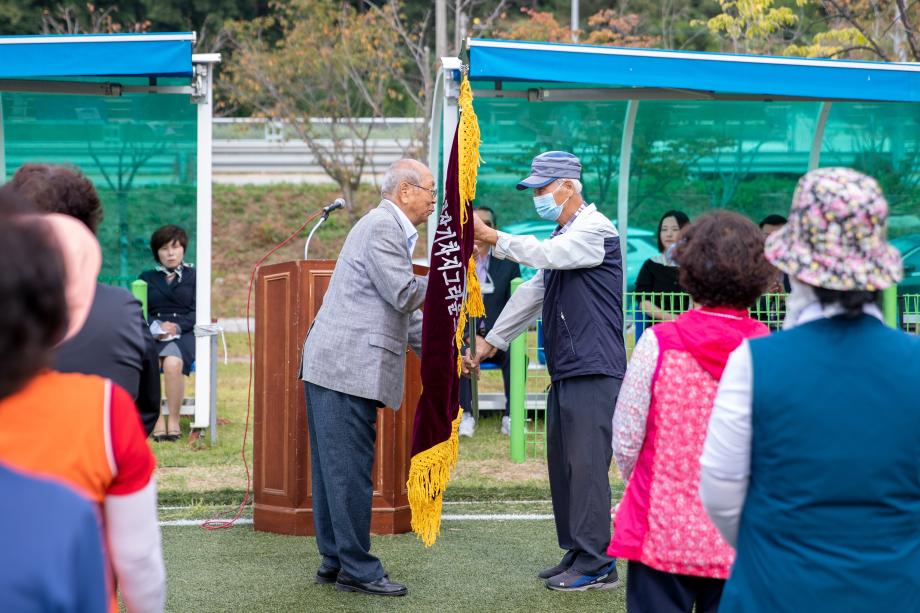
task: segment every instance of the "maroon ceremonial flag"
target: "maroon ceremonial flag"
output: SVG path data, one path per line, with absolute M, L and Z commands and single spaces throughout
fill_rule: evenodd
M 416 412 L 413 433 L 408 493 L 412 514 L 412 528 L 428 546 L 434 543 L 440 527 L 442 496 L 457 458 L 458 446 L 458 429 L 461 412 L 459 405 L 459 367 L 458 326 L 462 331 L 468 310 L 464 303 L 468 282 L 468 267 L 473 251 L 473 222 L 469 203 L 461 202 L 459 175 L 458 129 L 450 153 L 444 190 L 445 198 L 433 241 L 423 318 L 421 375 L 423 388 Z M 478 294 L 478 283 L 474 280 L 469 286 Z

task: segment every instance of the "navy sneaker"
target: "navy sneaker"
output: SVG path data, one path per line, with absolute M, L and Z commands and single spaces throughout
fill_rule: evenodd
M 616 568 L 615 560 L 598 575 L 586 575 L 573 569 L 568 570 L 547 580 L 544 585 L 550 589 L 558 591 L 586 591 L 592 589 L 613 589 L 620 585 Z
M 539 578 L 544 580 L 552 578 L 566 571 L 570 568 L 571 564 L 564 560 L 553 567 L 545 569 L 539 572 L 538 575 Z
M 559 563 L 553 567 L 542 570 L 538 573 L 538 577 L 544 580 L 549 579 L 568 570 L 574 563 L 578 553 L 568 549 Z

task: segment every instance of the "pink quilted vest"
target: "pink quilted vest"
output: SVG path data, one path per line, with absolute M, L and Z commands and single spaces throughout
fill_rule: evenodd
M 718 385 L 717 377 L 701 365 L 688 348 L 678 328 L 684 323 L 689 329 L 688 338 L 730 333 L 721 339 L 737 346 L 743 338 L 765 334 L 766 327 L 746 317 L 739 323 L 700 319 L 708 316 L 691 312 L 674 322 L 658 324 L 651 329 L 658 341 L 659 357 L 652 383 L 652 391 L 645 438 L 635 469 L 628 483 L 614 521 L 614 533 L 608 551 L 608 555 L 637 561 L 663 572 L 723 579 L 728 577 L 735 552 L 722 538 L 705 513 L 699 498 L 699 462 Z M 720 375 L 727 352 L 719 365 L 706 364 Z

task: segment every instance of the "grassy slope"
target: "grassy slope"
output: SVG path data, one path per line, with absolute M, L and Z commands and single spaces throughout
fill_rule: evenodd
M 252 268 L 261 257 L 296 230 L 311 214 L 340 195 L 334 185 L 312 185 L 279 184 L 275 185 L 214 185 L 213 232 L 213 272 L 212 301 L 214 318 L 241 317 L 245 315 L 247 289 Z M 353 221 L 379 202 L 379 194 L 372 186 L 364 186 L 359 192 L 351 209 L 333 213 L 317 232 L 311 244 L 311 258 L 335 258 Z M 269 263 L 303 258 L 304 240 L 312 227 L 311 222 L 300 235 L 271 257 Z M 420 241 L 415 256 L 423 255 L 424 241 Z

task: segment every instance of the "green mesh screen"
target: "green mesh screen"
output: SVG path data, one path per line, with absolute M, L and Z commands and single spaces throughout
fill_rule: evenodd
M 548 238 L 556 224 L 539 220 L 534 213 L 531 190 L 518 191 L 514 188 L 518 181 L 528 175 L 532 158 L 541 152 L 549 150 L 568 150 L 582 159 L 585 196 L 612 219 L 616 218 L 619 161 L 626 102 L 552 102 L 530 103 L 525 101 L 481 97 L 474 101 L 482 133 L 481 155 L 483 162 L 478 175 L 476 204 L 494 209 L 499 227 L 510 232 Z M 534 272 L 525 268 L 523 277 L 529 278 Z
M 188 95 L 135 94 L 112 97 L 38 94 L 32 93 L 1 93 L 6 179 L 24 163 L 37 162 L 76 165 L 95 183 L 104 207 L 104 218 L 98 234 L 103 253 L 102 282 L 125 284 L 155 264 L 149 249 L 149 236 L 160 225 L 172 223 L 182 226 L 191 238 L 186 260 L 191 263 L 195 257 L 196 185 L 196 109 Z
M 771 213 L 787 214 L 796 179 L 807 171 L 809 155 L 820 107 L 819 103 L 643 101 L 638 106 L 632 155 L 630 186 L 629 227 L 655 231 L 661 214 L 668 209 L 681 209 L 692 218 L 710 209 L 730 209 L 746 215 L 756 222 Z
M 530 191 L 518 192 L 513 186 L 529 173 L 531 159 L 539 153 L 551 149 L 570 151 L 581 158 L 584 169 L 583 177 L 586 197 L 614 219 L 616 214 L 618 167 L 626 102 L 551 102 L 531 103 L 514 99 L 475 98 L 475 107 L 482 133 L 481 156 L 484 162 L 479 171 L 477 186 L 477 204 L 491 207 L 497 214 L 499 225 L 504 226 L 535 219 Z
M 821 166 L 848 166 L 869 174 L 879 180 L 892 208 L 889 229 L 892 236 L 920 233 L 920 105 L 867 103 L 833 103 L 830 110 L 821 150 Z
M 632 287 L 642 262 L 658 251 L 655 233 L 660 215 L 670 209 L 683 210 L 692 218 L 710 209 L 728 209 L 742 213 L 757 223 L 770 213 L 787 215 L 797 179 L 807 171 L 821 106 L 820 102 L 639 101 L 631 155 L 627 257 L 628 285 Z M 529 191 L 517 192 L 513 184 L 528 174 L 531 157 L 542 151 L 557 149 L 570 151 L 582 158 L 586 199 L 593 202 L 612 219 L 616 220 L 620 153 L 627 102 L 621 101 L 543 102 L 480 97 L 474 99 L 483 138 L 481 152 L 484 162 L 479 171 L 477 203 L 496 210 L 499 226 L 511 232 L 548 238 L 554 224 L 536 219 Z M 820 166 L 848 165 L 878 177 L 892 204 L 891 234 L 895 236 L 917 233 L 920 238 L 920 105 L 834 103 L 830 110 L 821 153 Z

